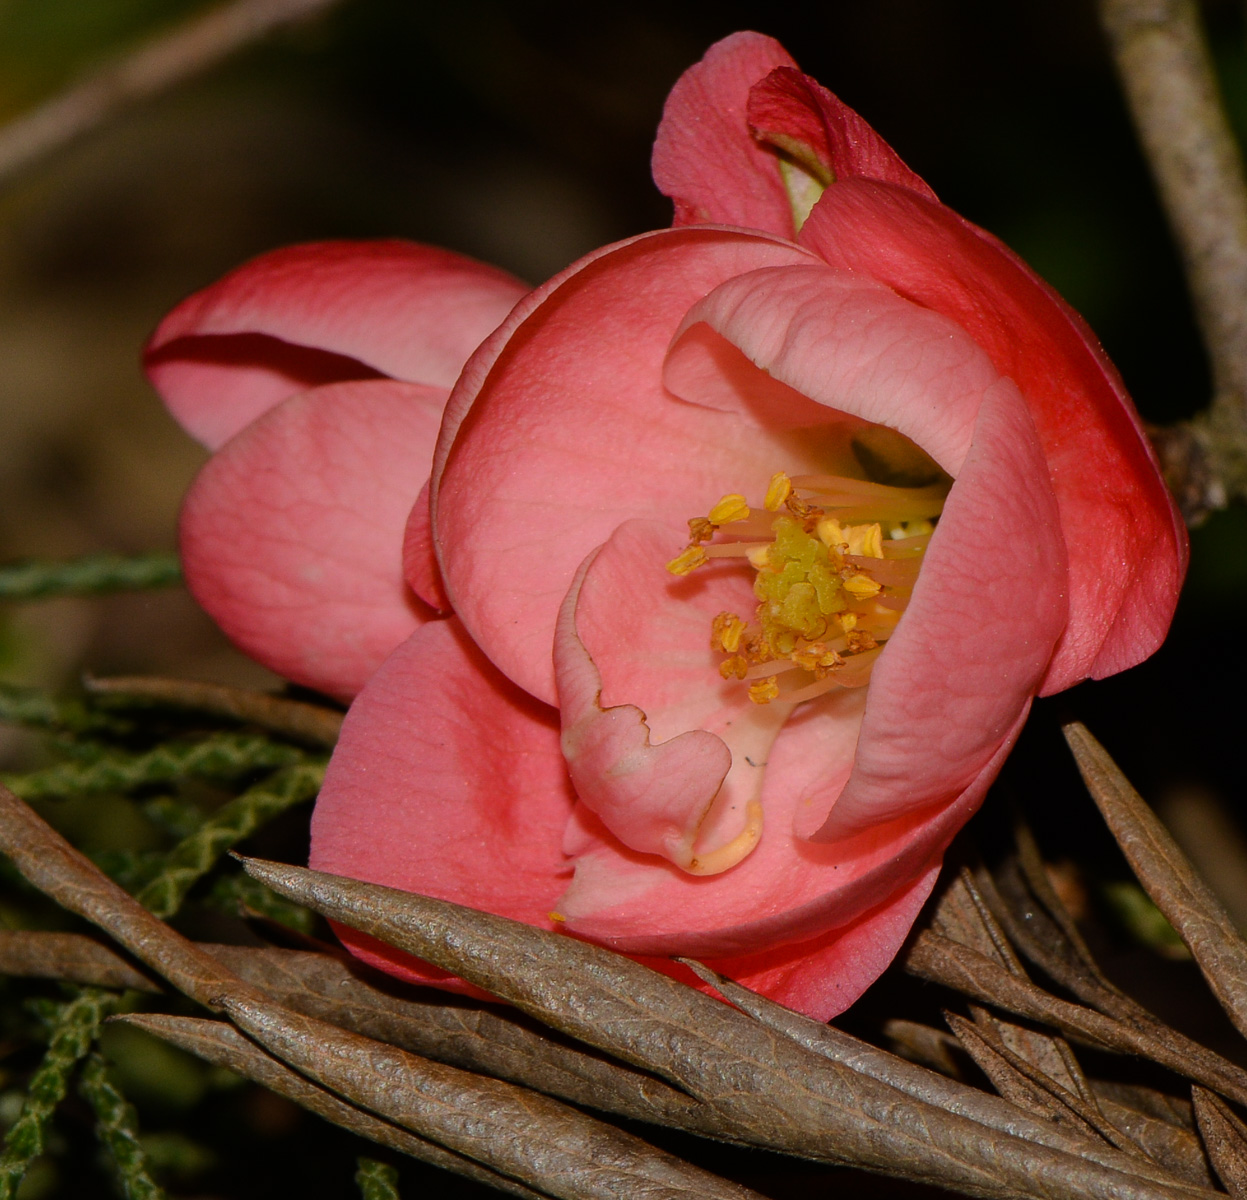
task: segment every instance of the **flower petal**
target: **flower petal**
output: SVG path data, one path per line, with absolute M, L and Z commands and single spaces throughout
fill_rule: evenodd
M 651 158 L 654 182 L 675 204 L 674 224 L 719 223 L 765 230 L 789 239 L 795 235 L 793 212 L 774 151 L 757 143 L 749 129 L 745 114 L 751 87 L 777 67 L 795 67 L 794 61 L 777 41 L 760 34 L 742 31 L 713 44 L 700 62 L 684 72 L 668 96 Z
M 956 475 L 968 449 L 978 407 L 1000 376 L 978 345 L 954 322 L 908 301 L 871 279 L 818 266 L 802 265 L 754 270 L 723 283 L 690 309 L 674 339 L 665 370 L 667 385 L 684 399 L 698 403 L 702 389 L 719 376 L 709 402 L 725 408 L 729 391 L 748 406 L 769 376 L 829 409 L 899 430 L 916 442 L 950 474 Z M 744 360 L 718 353 L 695 328 L 702 323 L 743 352 Z
M 504 272 L 447 251 L 396 240 L 368 242 L 322 242 L 284 248 L 257 257 L 181 303 L 159 325 L 147 347 L 145 363 L 149 376 L 184 429 L 213 449 L 283 398 L 313 385 L 380 375 L 450 388 L 468 356 L 528 289 Z
M 443 389 L 383 380 L 327 385 L 290 398 L 232 439 L 206 464 L 186 497 L 181 520 L 181 548 L 188 584 L 200 603 L 242 650 L 289 679 L 343 698 L 351 697 L 391 650 L 433 614 L 409 593 L 399 568 L 403 530 L 410 503 L 427 473 L 445 394 Z
M 892 286 L 899 294 L 952 318 L 975 338 L 1002 374 L 1014 379 L 1029 405 L 1049 467 L 1070 554 L 1070 622 L 1041 690 L 1048 695 L 1089 676 L 1100 678 L 1135 664 L 1153 651 L 1167 631 L 1187 560 L 1187 537 L 1121 380 L 1083 321 L 1011 251 L 946 208 L 901 188 L 859 179 L 828 188 L 802 230 L 801 239 L 835 267 L 861 272 Z
M 584 806 L 576 808 L 565 848 L 575 851 L 575 877 L 556 905 L 571 932 L 632 955 L 683 954 L 708 961 L 750 957 L 766 946 L 767 953 L 814 942 L 845 928 L 892 901 L 935 867 L 948 843 L 981 802 L 1024 723 L 1029 703 L 992 757 L 963 791 L 950 793 L 943 804 L 880 825 L 857 836 L 830 844 L 814 844 L 795 837 L 792 829 L 805 798 L 786 783 L 799 777 L 791 754 L 781 763 L 787 729 L 777 738 L 763 799 L 767 819 L 758 848 L 737 866 L 721 875 L 694 877 L 653 856 L 640 855 L 623 848 Z M 833 752 L 844 765 L 851 758 L 861 706 L 856 694 L 845 691 L 813 717 L 843 744 Z
M 426 604 L 442 613 L 452 611 L 442 580 L 436 557 L 431 520 L 430 501 L 431 482 L 426 480 L 409 515 L 404 532 L 402 554 L 404 576 L 414 593 Z
M 938 878 L 941 863 L 935 861 L 908 886 L 863 916 L 810 942 L 787 945 L 737 959 L 717 960 L 711 965 L 721 974 L 818 1021 L 828 1021 L 848 1008 L 885 970 L 899 950 Z
M 749 94 L 747 110 L 748 122 L 756 137 L 792 157 L 827 184 L 852 178 L 874 179 L 906 187 L 934 201 L 934 192 L 863 118 L 815 80 L 790 67 L 779 67 L 753 86 Z
M 360 694 L 348 714 L 313 815 L 310 864 L 312 868 L 446 899 L 545 927 L 568 873 L 560 841 L 573 802 L 560 751 L 557 714 L 508 683 L 489 663 L 453 618 L 424 626 L 390 656 Z M 403 979 L 465 989 L 455 978 L 346 928 L 337 932 L 359 957 Z
M 789 243 L 743 231 L 692 227 L 649 234 L 606 249 L 580 262 L 523 301 L 468 365 L 450 398 L 435 460 L 432 499 L 434 529 L 447 594 L 466 626 L 504 672 L 531 693 L 553 703 L 555 692 L 550 652 L 557 613 L 573 576 L 588 552 L 630 516 L 682 521 L 718 501 L 726 478 L 734 488 L 764 489 L 775 457 L 806 454 L 812 467 L 816 447 L 804 451 L 759 420 L 674 402 L 661 383 L 666 346 L 691 304 L 720 283 L 754 267 L 817 261 Z
M 1043 677 L 1067 619 L 1066 548 L 1044 458 L 1028 410 L 1013 384 L 1005 379 L 987 396 L 980 410 L 972 447 L 949 495 L 905 613 L 873 671 L 853 773 L 815 840 L 844 838 L 940 802 L 978 777 L 1025 711 Z

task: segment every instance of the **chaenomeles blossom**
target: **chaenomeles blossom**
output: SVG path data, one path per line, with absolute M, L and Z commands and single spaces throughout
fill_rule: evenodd
M 1169 625 L 1186 562 L 1186 538 L 1121 380 L 1080 318 L 1002 244 L 948 210 L 859 117 L 798 70 L 777 42 L 741 33 L 718 44 L 680 80 L 668 102 L 654 153 L 655 180 L 676 203 L 676 226 L 596 251 L 525 298 L 471 358 L 451 393 L 434 460 L 430 505 L 415 509 L 407 536 L 420 547 L 432 536 L 454 619 L 424 624 L 375 674 L 351 708 L 313 819 L 312 866 L 485 909 L 606 945 L 678 972 L 665 956 L 691 956 L 820 1020 L 845 1009 L 891 960 L 933 884 L 947 843 L 978 806 L 1023 725 L 1033 698 L 1130 667 L 1154 651 Z M 400 977 L 459 989 L 463 983 L 350 930 L 339 931 L 355 953 Z M 432 588 L 427 555 L 408 555 L 415 589 Z
M 404 578 L 401 554 L 408 515 L 426 484 L 440 420 L 449 391 L 470 353 L 497 326 L 528 288 L 504 272 L 447 251 L 397 240 L 324 242 L 288 247 L 261 255 L 181 303 L 158 326 L 144 354 L 149 377 L 182 427 L 214 453 L 187 494 L 180 519 L 180 549 L 188 585 L 198 601 L 240 648 L 287 679 L 350 700 L 380 663 L 418 627 L 437 616 L 438 592 L 415 595 Z M 413 541 L 409 553 L 432 555 Z

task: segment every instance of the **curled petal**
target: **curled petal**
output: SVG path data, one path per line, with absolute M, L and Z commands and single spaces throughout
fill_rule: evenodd
M 653 177 L 659 189 L 675 202 L 675 226 L 702 223 L 719 223 L 765 230 L 789 239 L 795 236 L 793 212 L 774 152 L 754 140 L 745 117 L 751 88 L 777 67 L 795 67 L 795 63 L 778 42 L 759 33 L 735 33 L 712 46 L 703 59 L 680 77 L 666 101 L 652 156 Z
M 802 230 L 801 239 L 832 265 L 876 278 L 910 299 L 954 319 L 981 345 L 1001 374 L 1015 380 L 1030 409 L 1048 466 L 1070 555 L 1070 621 L 1041 689 L 1044 694 L 1059 691 L 1090 675 L 1097 678 L 1125 669 L 1151 654 L 1167 631 L 1187 561 L 1187 536 L 1119 376 L 1082 320 L 1011 251 L 946 208 L 902 188 L 858 179 L 827 190 Z
M 714 381 L 709 401 L 726 408 L 728 394 L 736 394 L 742 407 L 757 405 L 756 397 L 776 380 L 827 409 L 897 429 L 914 440 L 949 473 L 956 475 L 968 449 L 978 407 L 1000 375 L 978 345 L 954 322 L 901 298 L 873 280 L 818 266 L 801 265 L 762 269 L 737 276 L 716 288 L 689 310 L 676 335 L 664 369 L 667 385 L 684 399 L 699 402 Z M 696 327 L 703 324 L 741 351 L 744 358 L 732 358 L 716 352 Z
M 874 668 L 853 773 L 815 839 L 844 838 L 942 801 L 977 777 L 1010 734 L 1041 682 L 1068 616 L 1066 549 L 1042 451 L 1027 409 L 1011 382 L 1004 380 L 988 396 L 981 407 L 970 451 L 948 498 L 904 616 Z
M 659 855 L 694 874 L 718 873 L 749 853 L 761 831 L 761 767 L 787 710 L 779 704 L 762 709 L 750 704 L 743 689 L 729 689 L 719 676 L 706 636 L 714 615 L 728 605 L 741 608 L 750 590 L 738 572 L 676 582 L 662 567 L 665 552 L 675 540 L 672 529 L 655 522 L 632 521 L 625 524 L 583 564 L 567 595 L 555 633 L 554 656 L 565 756 L 579 797 L 629 849 Z
M 313 815 L 310 864 L 313 868 L 438 897 L 550 928 L 549 914 L 567 879 L 560 839 L 573 802 L 560 752 L 557 714 L 508 683 L 488 662 L 453 618 L 424 625 L 382 665 L 356 700 L 348 714 Z M 453 977 L 346 928 L 338 931 L 345 943 L 365 960 L 401 978 L 465 990 Z
M 795 159 L 807 172 L 825 186 L 851 178 L 874 179 L 906 187 L 934 201 L 936 195 L 918 175 L 909 169 L 888 143 L 860 116 L 819 83 L 792 67 L 778 67 L 751 89 L 747 108 L 748 122 L 756 137 Z
M 369 242 L 321 242 L 285 248 L 259 256 L 182 302 L 162 321 L 147 346 L 144 366 L 178 422 L 209 448 L 215 448 L 283 398 L 317 384 L 383 376 L 450 388 L 467 358 L 528 289 L 503 271 L 440 249 L 392 240 Z
M 392 649 L 433 614 L 408 591 L 399 566 L 403 530 L 411 500 L 426 477 L 445 394 L 442 389 L 381 380 L 323 386 L 290 398 L 232 439 L 204 467 L 187 496 L 181 518 L 181 550 L 188 583 L 196 598 L 241 649 L 287 678 L 345 699 L 351 697 Z

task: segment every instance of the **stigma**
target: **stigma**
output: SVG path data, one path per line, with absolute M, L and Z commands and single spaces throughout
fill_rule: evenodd
M 720 559 L 736 559 L 754 572 L 753 589 L 757 603 L 753 614 L 723 612 L 714 618 L 710 632 L 711 648 L 722 656 L 717 668 L 724 680 L 737 681 L 756 705 L 803 703 L 839 687 L 865 687 L 875 662 L 904 612 L 949 488 L 946 482 L 917 487 L 902 487 L 837 476 L 797 475 L 775 472 L 760 506 L 752 507 L 741 493 L 726 494 L 705 516 L 689 519 L 690 542 L 666 567 L 680 577 Z

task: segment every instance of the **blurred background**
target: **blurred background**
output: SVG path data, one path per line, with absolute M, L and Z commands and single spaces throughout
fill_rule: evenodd
M 721 0 L 712 5 L 604 0 L 463 0 L 437 5 L 394 0 L 343 0 L 327 16 L 272 37 L 0 184 L 0 561 L 173 548 L 179 499 L 205 456 L 168 418 L 138 369 L 142 342 L 172 304 L 253 254 L 313 238 L 407 236 L 496 262 L 536 284 L 595 246 L 669 223 L 669 206 L 649 181 L 649 150 L 667 89 L 713 40 L 752 27 L 780 38 L 804 67 L 862 113 L 953 208 L 1005 239 L 1084 314 L 1120 367 L 1145 419 L 1163 424 L 1205 405 L 1209 380 L 1180 271 L 1112 75 L 1091 0 L 1025 5 L 973 0 L 825 0 L 815 7 Z M 1247 856 L 1239 747 L 1247 590 L 1247 514 L 1220 513 L 1195 533 L 1190 581 L 1168 646 L 1143 668 L 1041 704 L 1003 783 L 1023 796 L 1050 854 L 1085 859 L 1109 852 L 1060 745 L 1056 722 L 1069 713 L 1087 722 L 1195 852 L 1240 920 L 1247 924 Z M 230 648 L 182 591 L 0 607 L 0 680 L 69 689 L 82 671 L 159 673 L 262 687 L 275 681 Z M 0 0 L 0 122 L 12 119 L 127 48 L 209 7 L 193 0 Z M 1247 45 L 1241 5 L 1224 0 L 1204 6 L 1232 120 L 1247 135 Z

